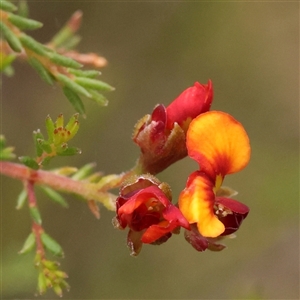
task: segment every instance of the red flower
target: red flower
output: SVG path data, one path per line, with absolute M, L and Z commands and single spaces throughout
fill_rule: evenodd
M 231 194 L 227 189 L 220 187 L 226 175 L 240 171 L 248 164 L 250 157 L 250 146 L 248 136 L 242 125 L 229 115 L 225 113 L 216 111 L 210 111 L 195 118 L 190 125 L 187 134 L 187 143 L 188 155 L 199 163 L 200 170 L 193 173 L 189 176 L 186 187 L 181 193 L 179 201 L 179 207 L 183 214 L 190 223 L 197 225 L 198 233 L 195 230 L 194 225 L 191 233 L 186 233 L 189 242 L 197 249 L 197 246 L 202 251 L 214 245 L 215 239 L 231 234 L 237 230 L 248 213 L 250 209 L 245 205 L 230 198 Z
M 171 203 L 168 197 L 170 197 L 170 189 L 164 184 L 159 184 L 152 179 L 141 176 L 131 184 L 124 186 L 121 190 L 116 202 L 116 209 L 117 215 L 114 221 L 115 225 L 120 229 L 129 228 L 127 243 L 131 251 L 131 255 L 136 255 L 140 252 L 143 243 L 150 244 L 160 244 L 168 240 L 175 231 L 182 227 L 189 229 L 189 224 L 178 208 Z
M 139 162 L 139 167 L 142 173 L 147 173 L 156 174 L 162 171 L 173 163 L 185 157 L 187 153 L 185 138 L 186 131 L 192 119 L 200 114 L 209 110 L 211 105 L 213 95 L 212 84 L 209 80 L 207 85 L 202 85 L 197 82 L 193 86 L 188 88 L 175 99 L 167 108 L 161 104 L 155 107 L 151 115 L 147 115 L 136 124 L 133 136 L 133 141 L 140 147 L 141 151 Z

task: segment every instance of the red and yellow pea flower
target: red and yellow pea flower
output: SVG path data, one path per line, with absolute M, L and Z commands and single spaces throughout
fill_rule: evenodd
M 248 214 L 249 208 L 245 205 L 230 198 L 237 193 L 229 188 L 221 187 L 225 176 L 240 171 L 248 164 L 250 157 L 250 143 L 246 132 L 242 125 L 227 113 L 216 111 L 209 111 L 213 95 L 212 85 L 210 80 L 207 85 L 202 85 L 196 82 L 193 87 L 187 89 L 167 107 L 161 104 L 156 106 L 151 115 L 147 115 L 136 124 L 132 140 L 140 147 L 141 152 L 137 167 L 132 170 L 138 174 L 148 173 L 134 176 L 121 187 L 119 196 L 116 201 L 116 216 L 114 220 L 115 227 L 122 229 L 129 227 L 127 243 L 131 251 L 131 255 L 137 255 L 141 250 L 143 243 L 152 244 L 160 244 L 165 242 L 182 227 L 185 229 L 185 239 L 198 251 L 210 250 L 219 251 L 226 247 L 218 242 L 226 236 L 231 236 L 239 227 Z M 181 192 L 178 204 L 179 208 L 171 203 L 171 191 L 168 185 L 160 182 L 153 176 L 187 155 L 199 163 L 199 169 L 191 174 L 187 181 L 186 188 Z
M 226 196 L 226 189 L 221 187 L 225 176 L 240 171 L 248 164 L 250 157 L 250 145 L 248 136 L 245 130 L 241 124 L 228 114 L 220 111 L 210 111 L 200 115 L 193 119 L 188 128 L 186 139 L 188 155 L 199 164 L 200 170 L 192 173 L 189 177 L 185 188 L 181 193 L 179 199 L 179 208 L 194 230 L 189 233 L 187 231 L 188 240 L 193 246 L 202 244 L 199 248 L 209 248 L 209 244 L 215 246 L 214 242 L 222 236 L 229 235 L 237 230 L 248 213 L 250 209 L 245 205 Z M 195 233 L 195 224 L 199 234 Z

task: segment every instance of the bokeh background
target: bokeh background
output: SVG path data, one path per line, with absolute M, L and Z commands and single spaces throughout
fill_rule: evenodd
M 227 249 L 219 253 L 208 252 L 198 253 L 184 239 L 182 233 L 160 246 L 145 245 L 138 258 L 130 257 L 126 244 L 126 231 L 116 231 L 111 224 L 113 213 L 102 209 L 101 220 L 96 220 L 85 203 L 72 196 L 67 196 L 70 209 L 61 208 L 42 195 L 38 196 L 45 229 L 63 246 L 66 255 L 62 262 L 62 269 L 69 273 L 70 292 L 64 294 L 65 299 L 299 299 L 299 2 L 171 2 L 35 1 L 29 1 L 30 16 L 45 23 L 44 27 L 31 34 L 41 42 L 48 42 L 75 10 L 82 9 L 84 16 L 80 33 L 83 39 L 79 47 L 80 52 L 96 52 L 106 57 L 110 63 L 102 71 L 102 79 L 117 88 L 108 95 L 110 105 L 103 109 L 85 98 L 88 119 L 81 120 L 81 129 L 71 145 L 81 147 L 83 154 L 69 158 L 57 158 L 50 167 L 73 165 L 79 167 L 88 162 L 97 162 L 97 169 L 107 173 L 118 173 L 132 167 L 140 151 L 131 141 L 132 127 L 138 119 L 151 111 L 157 103 L 169 104 L 182 91 L 196 81 L 206 83 L 209 78 L 213 81 L 215 95 L 212 109 L 227 111 L 243 123 L 250 137 L 252 146 L 252 158 L 248 167 L 240 173 L 226 177 L 225 184 L 239 191 L 237 199 L 250 206 L 251 212 L 234 239 L 227 241 Z M 1 127 L 10 145 L 15 145 L 17 155 L 33 155 L 32 131 L 38 128 L 44 129 L 44 119 L 49 114 L 54 118 L 62 111 L 67 118 L 75 113 L 59 88 L 46 85 L 27 64 L 16 62 L 14 78 L 2 78 L 1 107 Z M 30 220 L 27 208 L 16 212 L 16 198 L 21 188 L 21 183 L 2 176 L 1 181 L 2 287 L 3 299 L 52 299 L 57 297 L 52 292 L 35 297 L 37 273 L 33 266 L 33 253 L 21 257 L 17 254 L 30 230 Z M 196 164 L 186 158 L 157 176 L 172 185 L 174 199 L 183 188 L 188 174 L 196 169 Z

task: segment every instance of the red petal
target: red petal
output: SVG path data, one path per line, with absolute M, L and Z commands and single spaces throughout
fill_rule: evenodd
M 249 207 L 242 203 L 236 200 L 230 198 L 222 197 L 217 197 L 216 199 L 216 203 L 222 204 L 224 207 L 229 209 L 234 212 L 241 214 L 246 214 L 250 211 Z
M 162 222 L 151 226 L 146 230 L 141 239 L 142 242 L 145 243 L 153 243 L 159 239 L 167 234 L 171 233 L 171 231 L 177 227 L 177 225 L 168 223 L 165 221 Z M 171 236 L 170 234 L 169 237 Z
M 175 206 L 173 205 L 169 205 L 163 212 L 163 216 L 167 221 L 172 222 L 176 222 L 177 226 L 180 226 L 185 228 L 188 229 L 190 228 L 189 223 L 183 215 L 181 211 Z
M 179 124 L 184 130 L 186 130 L 190 121 L 194 118 L 200 114 L 209 110 L 210 108 L 213 96 L 212 84 L 210 80 L 209 80 L 207 85 L 203 85 L 197 82 L 191 87 L 190 87 L 180 94 L 167 108 L 167 128 L 172 129 L 175 122 Z
M 222 216 L 222 214 L 219 215 L 219 220 L 223 223 L 225 227 L 225 231 L 222 234 L 222 236 L 230 235 L 231 234 L 238 230 L 241 225 L 243 221 L 247 216 L 249 212 L 249 208 L 245 205 L 235 200 L 228 198 L 222 197 L 218 197 L 216 200 L 216 204 L 219 205 L 221 204 L 224 208 L 226 213 L 226 210 L 229 210 L 229 213 Z
M 165 235 L 172 232 L 175 228 L 179 227 L 183 227 L 187 229 L 191 229 L 188 222 L 184 217 L 180 210 L 175 206 L 173 204 L 169 204 L 167 208 L 162 211 L 163 220 L 157 224 L 154 224 L 149 227 L 145 232 L 141 240 L 145 243 L 152 243 L 159 239 Z
M 153 198 L 158 200 L 166 207 L 170 202 L 164 193 L 156 186 L 151 186 L 144 189 L 140 190 L 136 193 L 125 203 L 118 209 L 118 215 L 125 214 L 130 214 L 140 206 L 140 205 L 149 201 L 149 199 Z

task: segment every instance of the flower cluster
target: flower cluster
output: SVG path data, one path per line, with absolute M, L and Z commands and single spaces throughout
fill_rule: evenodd
M 161 104 L 156 106 L 151 115 L 147 115 L 136 124 L 132 140 L 139 146 L 141 151 L 136 170 L 136 175 L 123 184 L 116 202 L 116 216 L 114 220 L 115 226 L 121 229 L 129 228 L 127 243 L 133 256 L 140 252 L 143 243 L 150 244 L 160 244 L 167 241 L 174 233 L 178 233 L 182 226 L 185 231 L 185 239 L 198 251 L 210 250 L 219 251 L 226 247 L 218 242 L 225 236 L 231 236 L 238 229 L 250 210 L 247 206 L 230 198 L 237 193 L 231 189 L 222 186 L 225 176 L 240 171 L 248 164 L 250 157 L 250 143 L 246 132 L 241 124 L 228 114 L 220 111 L 210 111 L 213 95 L 212 84 L 210 80 L 205 86 L 197 82 L 182 93 L 167 107 Z M 169 166 L 187 155 L 199 164 L 199 170 L 194 171 L 188 178 L 186 186 L 179 196 L 178 204 L 172 204 L 171 189 L 166 183 L 161 183 L 154 175 L 164 170 Z

